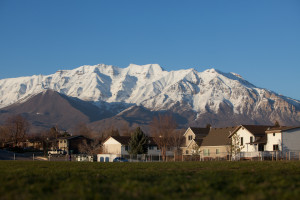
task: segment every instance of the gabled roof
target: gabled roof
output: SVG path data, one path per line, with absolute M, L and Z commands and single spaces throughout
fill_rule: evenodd
M 195 134 L 195 138 L 198 139 L 205 137 L 209 132 L 210 130 L 210 128 L 202 128 L 194 127 L 190 127 L 186 130 L 189 130 L 189 129 Z M 184 135 L 185 137 L 185 134 L 188 132 L 186 131 Z
M 120 144 L 124 145 L 128 145 L 131 137 L 129 136 L 111 136 L 107 138 L 104 142 L 105 142 L 110 138 L 112 138 L 119 142 Z
M 119 142 L 120 144 L 124 145 L 128 145 L 130 141 L 131 137 L 132 136 L 111 136 L 107 138 L 103 143 L 104 143 L 110 138 L 112 138 Z M 157 145 L 154 140 L 153 137 L 148 137 L 148 145 L 155 146 Z
M 195 143 L 200 147 L 202 144 L 204 139 L 202 138 L 198 139 L 194 139 Z
M 202 143 L 201 146 L 217 146 L 230 145 L 231 141 L 231 139 L 227 136 L 231 135 L 229 134 L 237 128 L 235 127 L 227 127 L 225 128 L 211 128 L 209 134 L 204 138 Z
M 267 135 L 265 135 L 261 137 L 257 137 L 255 141 L 252 143 L 249 144 L 266 144 L 267 142 Z
M 267 130 L 273 127 L 274 126 L 262 125 L 242 125 L 238 126 L 234 131 L 233 130 L 229 136 L 230 137 L 237 132 L 240 128 L 244 128 L 246 129 L 256 137 L 262 136 L 261 137 L 265 135 L 266 130 Z
M 277 133 L 290 130 L 296 129 L 300 128 L 300 127 L 291 127 L 285 126 L 282 126 L 278 127 L 273 127 L 267 130 L 266 129 L 266 133 Z
M 85 138 L 90 140 L 90 139 L 82 135 L 76 135 L 74 136 L 70 136 L 57 138 L 60 139 L 64 139 L 69 140 L 77 138 Z

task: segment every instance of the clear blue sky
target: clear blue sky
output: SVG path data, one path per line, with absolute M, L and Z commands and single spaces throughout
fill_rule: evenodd
M 51 74 L 60 69 L 71 69 L 85 64 L 92 65 L 101 63 L 124 67 L 131 63 L 140 64 L 158 63 L 167 70 L 175 70 L 185 68 L 194 68 L 200 71 L 210 68 L 215 68 L 225 72 L 236 72 L 255 85 L 269 89 L 281 94 L 300 100 L 300 0 L 238 0 L 234 1 L 226 0 L 184 0 L 180 1 L 172 0 L 116 0 L 98 1 L 54 0 L 49 1 L 35 0 L 0 0 L 0 79 L 38 74 Z

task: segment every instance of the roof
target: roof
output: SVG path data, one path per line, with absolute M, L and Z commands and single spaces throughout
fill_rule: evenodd
M 267 142 L 267 135 L 265 135 L 261 137 L 257 137 L 255 141 L 252 143 L 250 144 L 266 144 Z
M 109 138 L 113 138 L 114 139 L 123 145 L 128 145 L 131 137 L 129 136 L 111 136 L 107 138 L 104 142 L 106 142 Z
M 194 139 L 195 143 L 200 147 L 202 144 L 204 139 L 202 138 L 198 139 Z
M 123 145 L 129 145 L 129 144 L 131 137 L 132 136 L 111 136 L 107 138 L 103 143 L 107 141 L 109 138 L 113 138 L 114 139 Z M 156 144 L 153 138 L 154 137 L 148 137 L 149 142 L 148 145 L 156 146 Z
M 264 136 L 266 131 L 267 130 L 273 127 L 274 126 L 262 125 L 241 125 L 239 126 L 233 131 L 232 132 L 229 136 L 230 137 L 234 134 L 241 128 L 242 128 L 242 127 L 246 129 L 254 135 L 255 137 Z
M 70 136 L 57 138 L 60 139 L 64 139 L 69 140 L 82 137 L 88 139 L 90 139 L 82 135 L 76 135 L 74 136 Z
M 300 128 L 300 127 L 291 127 L 285 126 L 282 126 L 278 127 L 273 127 L 267 130 L 266 129 L 266 133 L 272 133 L 277 132 L 278 133 L 279 132 L 286 131 L 294 129 L 296 129 Z
M 231 139 L 227 136 L 231 135 L 229 134 L 237 128 L 235 127 L 227 127 L 225 128 L 211 128 L 209 134 L 204 138 L 202 143 L 201 146 L 219 146 L 228 145 L 231 143 Z
M 202 138 L 208 135 L 208 134 L 210 130 L 210 128 L 202 128 L 194 127 L 190 127 L 190 128 L 195 135 L 196 137 L 194 138 L 198 139 Z

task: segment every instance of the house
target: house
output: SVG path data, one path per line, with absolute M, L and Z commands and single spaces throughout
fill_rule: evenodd
M 228 159 L 230 154 L 231 139 L 228 137 L 232 131 L 233 131 L 237 128 L 235 127 L 228 127 L 224 128 L 211 128 L 207 136 L 203 138 L 203 140 L 200 146 L 200 153 L 202 158 L 210 158 L 217 159 L 215 158 L 222 159 Z
M 268 151 L 272 151 L 291 152 L 300 151 L 300 127 L 274 127 L 265 131 L 266 133 L 267 142 L 265 146 L 265 150 Z
M 79 146 L 85 143 L 90 144 L 92 140 L 86 137 L 81 135 L 76 135 L 78 136 L 70 136 L 58 138 L 58 149 L 65 151 L 68 154 L 76 154 L 80 153 L 79 148 Z
M 109 154 L 110 156 L 110 159 L 108 160 L 111 160 L 113 156 L 110 155 L 126 156 L 129 156 L 129 148 L 130 136 L 109 136 L 103 143 L 103 154 Z M 147 155 L 156 156 L 160 156 L 160 150 L 159 150 L 157 145 L 152 137 L 148 137 L 148 150 Z M 167 156 L 173 156 L 173 152 L 171 151 L 167 151 Z M 107 155 L 105 158 L 106 159 Z
M 260 157 L 260 152 L 261 152 L 265 151 L 265 147 L 267 143 L 266 133 L 264 132 L 269 129 L 273 127 L 274 126 L 258 125 L 239 125 L 229 136 L 232 140 L 232 144 L 236 143 L 239 147 L 239 157 L 247 158 Z M 234 136 L 239 140 L 238 142 L 234 142 Z
M 181 148 L 184 156 L 185 155 L 191 155 L 197 152 L 203 141 L 204 137 L 206 137 L 208 134 L 210 130 L 210 128 L 203 128 L 189 127 L 186 131 L 183 136 L 185 137 L 185 141 L 182 147 Z

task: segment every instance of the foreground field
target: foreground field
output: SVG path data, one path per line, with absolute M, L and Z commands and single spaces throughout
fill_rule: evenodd
M 201 162 L 167 163 L 94 163 L 60 162 L 0 161 L 0 199 L 95 199 L 300 199 L 300 162 Z

